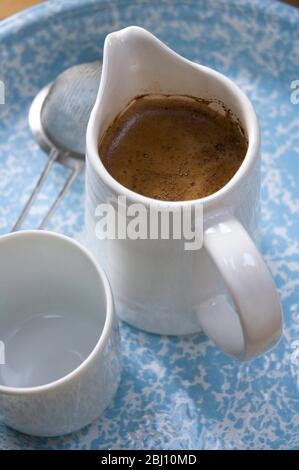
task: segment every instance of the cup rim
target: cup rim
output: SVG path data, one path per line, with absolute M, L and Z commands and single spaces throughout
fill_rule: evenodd
M 25 230 L 7 234 L 0 237 L 0 245 L 10 239 L 36 236 L 42 238 L 54 238 L 60 240 L 61 242 L 70 244 L 76 249 L 80 251 L 95 268 L 99 279 L 104 289 L 106 302 L 106 315 L 104 325 L 97 342 L 90 353 L 80 365 L 64 376 L 54 381 L 41 385 L 30 387 L 12 387 L 0 384 L 0 393 L 8 395 L 26 395 L 42 393 L 51 391 L 67 384 L 77 377 L 94 359 L 97 355 L 101 353 L 110 336 L 114 322 L 114 306 L 111 288 L 105 272 L 98 264 L 93 256 L 85 247 L 75 240 L 65 235 L 56 232 L 43 230 Z
M 86 136 L 86 151 L 88 162 L 90 162 L 94 171 L 110 189 L 110 190 L 118 195 L 126 196 L 130 201 L 147 205 L 155 205 L 161 208 L 174 208 L 200 203 L 206 206 L 215 206 L 224 196 L 228 196 L 241 183 L 252 168 L 259 155 L 260 141 L 260 131 L 258 118 L 255 110 L 251 102 L 247 96 L 236 83 L 225 75 L 211 68 L 191 61 L 183 57 L 171 49 L 147 30 L 137 26 L 130 26 L 115 32 L 108 34 L 105 40 L 104 47 L 102 74 L 100 85 L 97 97 L 89 119 Z M 243 109 L 246 125 L 247 126 L 243 126 L 248 138 L 248 146 L 246 154 L 242 163 L 237 171 L 233 176 L 222 188 L 208 196 L 201 198 L 183 201 L 167 201 L 155 199 L 139 194 L 124 186 L 112 177 L 103 164 L 98 151 L 98 132 L 97 117 L 109 71 L 109 63 L 107 50 L 110 42 L 113 36 L 122 39 L 127 35 L 133 33 L 156 43 L 168 53 L 173 56 L 178 60 L 182 61 L 202 73 L 209 74 L 212 79 L 222 83 L 230 88 Z M 219 100 L 225 104 L 223 100 Z

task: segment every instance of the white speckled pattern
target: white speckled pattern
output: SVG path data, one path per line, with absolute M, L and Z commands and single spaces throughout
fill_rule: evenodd
M 34 184 L 46 159 L 31 138 L 27 123 L 28 108 L 35 93 L 64 69 L 76 63 L 94 60 L 101 56 L 104 37 L 109 32 L 131 24 L 137 24 L 151 31 L 183 56 L 210 66 L 234 79 L 248 95 L 259 113 L 262 131 L 262 251 L 273 274 L 281 296 L 285 317 L 285 330 L 281 341 L 271 352 L 249 363 L 239 364 L 221 353 L 202 335 L 183 338 L 153 336 L 122 324 L 121 331 L 124 360 L 124 375 L 114 402 L 97 422 L 77 433 L 63 438 L 47 439 L 30 438 L 0 426 L 0 447 L 4 449 L 92 448 L 99 449 L 149 448 L 164 449 L 299 448 L 299 244 L 298 235 L 299 196 L 298 192 L 299 170 L 299 106 L 290 102 L 290 82 L 299 78 L 299 11 L 273 0 L 254 1 L 236 0 L 140 1 L 68 0 L 64 2 L 53 0 L 0 24 L 0 78 L 6 82 L 6 105 L 0 105 L 0 233 L 8 232 Z M 82 174 L 60 208 L 49 228 L 80 238 L 84 220 L 84 178 Z M 26 226 L 34 227 L 62 184 L 66 171 L 57 165 Z

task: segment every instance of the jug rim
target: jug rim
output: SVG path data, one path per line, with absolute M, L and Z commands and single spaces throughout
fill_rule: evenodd
M 107 35 L 105 40 L 104 47 L 102 74 L 102 78 L 96 101 L 91 113 L 87 129 L 86 140 L 86 152 L 88 161 L 95 172 L 110 189 L 114 194 L 126 196 L 130 201 L 144 204 L 146 206 L 151 205 L 155 205 L 162 208 L 174 208 L 199 203 L 212 208 L 221 199 L 228 196 L 237 189 L 242 182 L 252 170 L 256 161 L 259 157 L 260 141 L 260 132 L 259 121 L 255 110 L 250 100 L 237 84 L 225 75 L 211 68 L 191 61 L 178 54 L 167 46 L 150 32 L 138 26 L 130 26 Z M 122 39 L 131 34 L 147 38 L 147 40 L 153 41 L 170 54 L 175 56 L 179 60 L 198 70 L 199 72 L 209 74 L 211 78 L 222 83 L 231 90 L 242 107 L 245 117 L 246 125 L 242 124 L 248 139 L 248 147 L 243 161 L 239 168 L 230 180 L 221 188 L 210 195 L 197 199 L 178 201 L 168 201 L 155 199 L 140 194 L 124 186 L 115 179 L 107 170 L 103 164 L 98 151 L 99 129 L 97 118 L 104 90 L 103 89 L 104 78 L 106 78 L 108 57 L 107 56 L 107 48 L 111 38 Z M 224 105 L 226 103 L 220 100 Z

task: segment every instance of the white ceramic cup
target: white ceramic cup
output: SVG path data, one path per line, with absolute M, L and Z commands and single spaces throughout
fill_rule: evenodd
M 72 432 L 86 425 L 99 416 L 113 398 L 120 380 L 120 356 L 118 331 L 111 290 L 105 274 L 81 245 L 62 235 L 43 231 L 24 231 L 0 237 L 0 339 L 5 345 L 5 363 L 0 365 L 0 418 L 7 425 L 19 431 L 33 435 L 54 436 Z
M 147 31 L 137 27 L 130 27 L 107 36 L 105 43 L 101 84 L 96 102 L 90 118 L 87 134 L 86 209 L 86 232 L 89 246 L 105 270 L 112 285 L 118 316 L 136 327 L 155 333 L 179 335 L 193 333 L 203 330 L 222 349 L 231 355 L 240 359 L 248 359 L 262 353 L 274 345 L 281 333 L 281 308 L 273 280 L 257 247 L 260 188 L 260 134 L 257 116 L 251 103 L 238 86 L 225 76 L 209 68 L 190 62 L 175 53 Z M 98 143 L 110 123 L 135 97 L 146 93 L 163 93 L 173 95 L 189 95 L 225 104 L 240 121 L 248 140 L 248 150 L 242 165 L 230 181 L 217 192 L 200 200 L 177 202 L 158 201 L 139 195 L 118 183 L 105 169 L 99 156 Z M 128 201 L 144 204 L 147 208 L 154 204 L 163 207 L 181 208 L 190 205 L 202 204 L 204 213 L 204 229 L 203 248 L 197 251 L 184 251 L 184 240 L 99 240 L 96 235 L 96 209 L 99 204 L 114 201 L 119 195 L 126 196 Z

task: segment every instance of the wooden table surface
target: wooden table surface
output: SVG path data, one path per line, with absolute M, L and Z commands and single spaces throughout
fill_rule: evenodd
M 38 3 L 41 3 L 41 0 L 0 0 L 0 19 L 2 19 L 19 11 L 23 9 L 31 6 Z
M 8 16 L 21 10 L 21 9 L 26 8 L 33 5 L 41 2 L 41 0 L 0 0 L 0 19 L 2 19 Z M 299 7 L 299 0 L 286 0 L 287 2 L 297 6 Z

